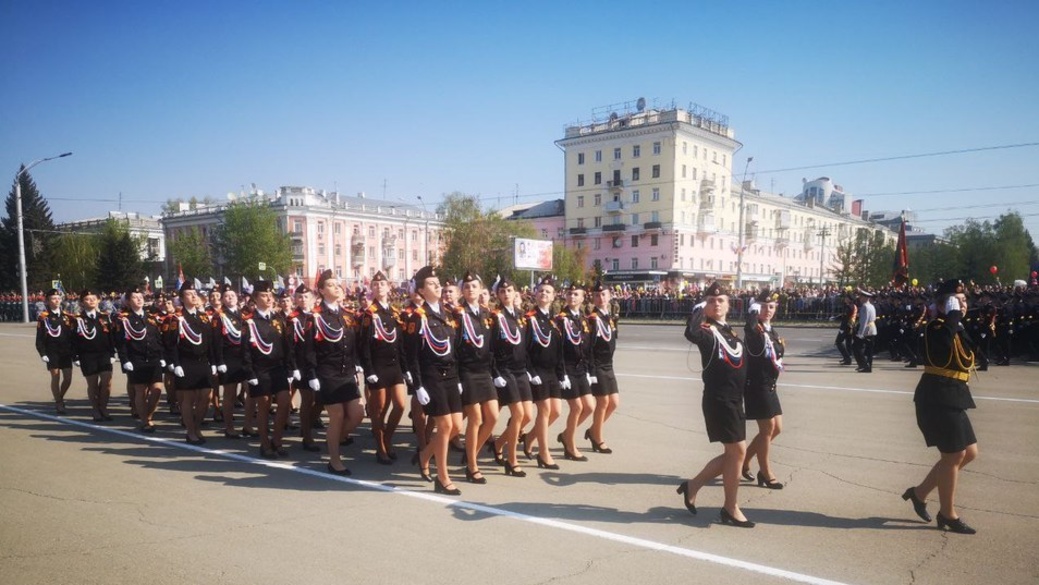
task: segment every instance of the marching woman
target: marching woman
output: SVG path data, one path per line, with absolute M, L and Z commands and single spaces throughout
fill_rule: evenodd
M 390 286 L 384 274 L 380 271 L 371 280 L 372 301 L 362 315 L 360 344 L 360 358 L 369 391 L 368 413 L 376 443 L 376 459 L 379 464 L 389 465 L 397 458 L 392 446 L 392 438 L 406 407 L 407 395 L 403 373 L 404 353 L 403 330 L 399 311 L 390 305 Z
M 317 291 L 322 300 L 307 320 L 304 343 L 305 377 L 310 388 L 319 394 L 329 416 L 329 423 L 326 434 L 326 443 L 329 456 L 327 470 L 334 475 L 350 475 L 351 471 L 343 465 L 340 453 L 340 444 L 360 423 L 365 412 L 360 403 L 360 392 L 356 377 L 358 362 L 358 325 L 353 315 L 339 306 L 344 292 L 339 280 L 330 270 L 324 270 L 317 282 Z
M 246 358 L 249 346 L 243 315 L 238 306 L 238 295 L 230 286 L 223 286 L 220 307 L 214 311 L 212 322 L 214 333 L 213 347 L 214 351 L 213 363 L 217 365 L 218 377 L 223 393 L 221 405 L 221 411 L 225 437 L 235 439 L 242 437 L 234 428 L 234 406 L 240 388 L 250 377 L 245 368 Z
M 947 280 L 938 287 L 936 305 L 940 314 L 926 326 L 923 353 L 925 369 L 916 388 L 914 398 L 917 422 L 928 447 L 937 447 L 941 457 L 919 485 L 907 489 L 902 496 L 904 500 L 911 500 L 917 515 L 927 522 L 932 519 L 926 509 L 926 498 L 934 489 L 938 490 L 940 506 L 937 516 L 937 527 L 961 534 L 975 534 L 976 530 L 965 523 L 959 516 L 955 508 L 954 499 L 960 470 L 977 457 L 978 452 L 977 441 L 966 410 L 976 408 L 967 382 L 974 365 L 974 357 L 960 323 L 967 310 L 967 303 L 963 283 L 957 280 Z
M 757 485 L 773 489 L 783 489 L 783 484 L 777 481 L 771 470 L 769 456 L 771 443 L 782 430 L 782 411 L 776 389 L 778 377 L 783 369 L 784 342 L 770 323 L 778 307 L 778 295 L 766 289 L 758 295 L 750 306 L 745 327 L 745 344 L 748 355 L 747 383 L 744 392 L 746 418 L 755 420 L 760 431 L 749 444 L 744 459 L 742 477 L 753 482 L 754 477 L 750 472 L 750 462 L 756 455 L 759 466 Z
M 217 367 L 210 365 L 213 328 L 208 316 L 199 306 L 197 293 L 190 281 L 184 283 L 179 292 L 181 307 L 175 314 L 167 317 L 165 327 L 165 335 L 168 367 L 174 372 L 174 381 L 183 424 L 186 430 L 186 442 L 193 445 L 205 444 L 200 429 L 209 405 L 211 389 L 210 377 Z
M 163 389 L 163 378 L 165 366 L 162 324 L 158 313 L 154 312 L 145 313 L 144 308 L 145 303 L 143 294 L 139 288 L 133 287 L 126 292 L 126 304 L 118 319 L 115 339 L 118 356 L 129 383 L 133 387 L 134 410 L 140 421 L 139 430 L 144 433 L 154 433 L 153 417 Z
M 320 422 L 320 411 L 322 407 L 320 401 L 319 393 L 312 390 L 306 381 L 296 378 L 291 384 L 295 385 L 299 393 L 300 399 L 300 433 L 303 450 L 312 453 L 320 452 L 320 448 L 315 443 L 313 437 L 313 430 Z M 306 364 L 305 354 L 306 323 L 310 316 L 314 301 L 314 296 L 307 286 L 302 284 L 295 290 L 295 298 L 296 308 L 288 317 L 287 322 L 293 333 L 293 354 L 298 369 Z
M 591 349 L 592 359 L 591 389 L 595 400 L 592 426 L 585 432 L 585 438 L 590 441 L 593 451 L 606 454 L 612 453 L 612 449 L 606 446 L 603 437 L 603 426 L 619 405 L 619 390 L 613 367 L 613 357 L 616 347 L 618 329 L 616 316 L 610 314 L 611 290 L 600 281 L 596 281 L 592 289 L 594 307 L 588 318 L 592 345 Z
M 563 358 L 565 375 L 562 386 L 562 398 L 566 400 L 569 408 L 565 430 L 556 438 L 564 447 L 564 455 L 567 460 L 586 461 L 589 459 L 580 453 L 576 445 L 575 437 L 576 429 L 584 423 L 594 410 L 594 403 L 591 394 L 591 341 L 588 323 L 583 311 L 585 290 L 575 283 L 570 285 L 567 291 L 567 306 L 556 317 L 556 323 L 563 335 Z
M 505 474 L 516 477 L 526 477 L 526 472 L 519 468 L 517 453 L 518 444 L 523 427 L 529 422 L 533 414 L 533 398 L 530 382 L 532 374 L 527 371 L 527 359 L 526 344 L 524 339 L 526 320 L 522 313 L 515 309 L 518 293 L 513 282 L 503 278 L 497 284 L 496 293 L 500 306 L 494 313 L 492 332 L 492 350 L 494 354 L 495 384 L 500 406 L 509 408 L 510 416 L 505 431 L 490 445 L 497 463 L 505 467 Z M 503 456 L 503 450 L 507 447 L 508 453 Z
M 73 362 L 73 317 L 61 309 L 62 295 L 57 289 L 49 289 L 46 294 L 46 309 L 39 314 L 37 325 L 36 348 L 50 375 L 52 396 L 57 414 L 66 414 L 64 398 L 70 386 Z
M 535 440 L 538 446 L 537 457 L 538 468 L 559 469 L 548 448 L 548 436 L 550 427 L 560 415 L 562 390 L 563 385 L 570 386 L 564 367 L 562 338 L 554 320 L 551 308 L 555 298 L 555 286 L 551 277 L 544 277 L 538 285 L 535 294 L 536 307 L 527 314 L 529 335 L 528 356 L 532 378 L 532 392 L 537 411 L 534 428 L 522 437 L 526 457 L 531 458 L 531 445 Z
M 456 309 L 459 325 L 456 344 L 460 379 L 463 389 L 462 402 L 467 423 L 465 434 L 465 448 L 466 478 L 470 483 L 485 484 L 487 480 L 479 469 L 477 458 L 481 447 L 491 436 L 499 415 L 498 399 L 492 376 L 493 361 L 492 344 L 492 315 L 486 307 L 481 305 L 480 300 L 484 288 L 480 276 L 467 271 L 462 280 L 461 287 L 462 303 Z
M 295 365 L 292 333 L 282 313 L 276 309 L 270 281 L 259 281 L 254 285 L 253 296 L 256 307 L 254 312 L 244 320 L 243 344 L 247 347 L 242 366 L 248 377 L 249 393 L 258 407 L 257 425 L 260 437 L 260 456 L 269 459 L 288 456 L 282 440 L 290 412 L 290 383 L 292 379 L 300 377 Z M 278 405 L 272 439 L 269 433 L 270 411 L 272 396 Z
M 87 391 L 93 412 L 93 420 L 96 422 L 113 420 L 106 410 L 111 392 L 112 364 L 115 360 L 115 349 L 113 329 L 111 317 L 99 311 L 99 296 L 93 289 L 86 289 L 80 292 L 81 313 L 76 317 L 75 336 L 73 346 L 76 360 L 87 383 Z
M 729 296 L 717 281 L 705 291 L 705 300 L 694 307 L 685 331 L 685 337 L 700 348 L 702 363 L 702 376 L 704 387 L 702 406 L 709 442 L 722 442 L 725 451 L 707 463 L 697 476 L 680 484 L 676 491 L 683 496 L 684 504 L 692 514 L 696 514 L 695 502 L 698 491 L 709 481 L 721 475 L 723 479 L 725 502 L 720 514 L 721 523 L 749 528 L 755 524 L 746 519 L 739 507 L 737 499 L 741 469 L 746 450 L 743 399 L 747 375 L 743 344 L 725 320 L 729 305 Z
M 423 478 L 430 482 L 429 461 L 435 458 L 437 473 L 435 480 L 435 492 L 447 495 L 460 495 L 460 491 L 454 486 L 448 473 L 448 444 L 461 431 L 462 417 L 461 384 L 458 376 L 455 351 L 456 323 L 454 317 L 440 303 L 441 286 L 434 268 L 426 265 L 417 272 L 414 278 L 417 289 L 425 302 L 414 310 L 407 324 L 406 353 L 409 369 L 416 385 L 415 396 L 436 428 L 433 437 L 419 453 L 418 462 Z

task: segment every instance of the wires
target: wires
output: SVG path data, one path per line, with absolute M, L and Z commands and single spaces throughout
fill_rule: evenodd
M 998 150 L 1032 147 L 1039 146 L 1039 142 L 982 147 L 926 153 L 903 155 L 829 163 L 777 169 L 756 171 L 757 174 L 769 174 L 826 167 L 833 167 L 893 161 L 953 155 Z

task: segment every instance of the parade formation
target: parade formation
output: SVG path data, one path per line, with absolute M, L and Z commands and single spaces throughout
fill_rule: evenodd
M 260 281 L 243 292 L 221 284 L 205 292 L 185 281 L 172 297 L 132 287 L 120 297 L 120 308 L 103 312 L 99 292 L 87 288 L 76 295 L 78 310 L 70 311 L 60 290 L 48 290 L 37 320 L 36 348 L 48 372 L 55 411 L 62 416 L 74 366 L 84 374 L 94 422 L 113 421 L 109 408 L 114 366 L 124 371 L 131 412 L 140 433 L 155 433 L 155 414 L 165 391 L 170 412 L 178 414 L 187 444 L 205 445 L 204 430 L 211 416 L 226 440 L 258 439 L 258 456 L 265 459 L 291 458 L 289 431 L 298 431 L 300 450 L 320 453 L 315 432 L 324 429 L 328 474 L 351 475 L 346 454 L 364 417 L 370 419 L 376 462 L 392 466 L 399 460 L 397 430 L 407 414 L 415 440 L 410 462 L 437 493 L 455 496 L 462 494 L 450 473 L 450 453 L 456 450 L 467 483 L 489 483 L 481 462 L 491 460 L 509 477 L 526 477 L 521 460 L 534 461 L 540 469 L 560 470 L 549 448 L 554 424 L 566 462 L 585 462 L 580 437 L 596 455 L 612 454 L 606 438 L 607 423 L 619 406 L 619 387 L 612 363 L 619 335 L 615 291 L 598 280 L 589 286 L 542 277 L 530 295 L 521 295 L 515 282 L 499 277 L 489 286 L 473 271 L 443 283 L 436 267 L 427 266 L 416 272 L 405 295 L 396 295 L 383 273 L 375 274 L 368 294 L 355 298 L 330 270 L 319 274 L 313 291 L 304 285 L 275 292 L 272 282 Z M 966 411 L 975 407 L 967 382 L 972 372 L 1034 350 L 1035 313 L 1013 308 L 1034 306 L 1035 292 L 975 290 L 954 279 L 920 292 L 851 290 L 842 297 L 835 343 L 842 365 L 851 365 L 853 355 L 860 373 L 871 373 L 875 353 L 885 351 L 908 367 L 924 367 L 915 394 L 917 422 L 928 447 L 937 447 L 941 457 L 924 479 L 903 494 L 921 520 L 932 521 L 925 500 L 938 489 L 937 527 L 965 535 L 976 532 L 957 513 L 953 499 L 960 469 L 977 457 L 977 440 Z M 685 338 L 700 349 L 704 389 L 702 404 L 708 439 L 723 444 L 723 451 L 677 489 L 687 510 L 697 515 L 696 496 L 714 478 L 721 477 L 725 495 L 719 521 L 738 527 L 755 527 L 737 503 L 741 479 L 769 489 L 783 489 L 769 463 L 770 445 L 782 429 L 782 410 L 777 388 L 787 347 L 775 324 L 781 294 L 769 289 L 740 295 L 715 282 L 697 295 L 685 328 Z M 727 322 L 731 303 L 747 301 L 742 333 Z M 756 421 L 758 433 L 747 444 L 746 421 Z

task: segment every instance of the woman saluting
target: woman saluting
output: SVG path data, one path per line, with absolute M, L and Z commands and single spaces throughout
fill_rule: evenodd
M 754 477 L 750 472 L 750 460 L 757 455 L 759 466 L 757 485 L 773 489 L 782 489 L 784 485 L 776 480 L 771 470 L 769 452 L 772 440 L 781 432 L 782 420 L 782 410 L 776 389 L 778 377 L 783 369 L 784 342 L 770 323 L 778 307 L 778 295 L 766 289 L 758 295 L 750 307 L 745 328 L 745 337 L 749 363 L 744 398 L 747 418 L 757 421 L 759 431 L 747 448 L 742 474 L 744 479 L 753 481 Z
M 747 373 L 743 355 L 744 346 L 733 330 L 725 321 L 729 306 L 728 294 L 719 283 L 714 283 L 705 291 L 705 300 L 695 307 L 685 329 L 685 337 L 699 347 L 702 359 L 704 391 L 701 401 L 709 442 L 722 442 L 725 452 L 708 462 L 696 477 L 680 484 L 676 492 L 683 495 L 685 505 L 691 513 L 696 514 L 695 500 L 697 493 L 708 481 L 721 475 L 723 479 L 725 502 L 720 514 L 721 523 L 749 528 L 755 524 L 746 519 L 738 505 L 737 499 L 741 468 L 746 451 L 743 399 Z

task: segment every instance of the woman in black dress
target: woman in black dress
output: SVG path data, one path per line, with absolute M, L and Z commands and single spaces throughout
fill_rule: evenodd
M 697 476 L 680 484 L 676 492 L 683 495 L 685 505 L 691 513 L 696 514 L 695 499 L 698 492 L 707 482 L 721 475 L 723 479 L 725 502 L 720 514 L 721 523 L 742 527 L 753 527 L 754 523 L 746 519 L 739 507 L 737 500 L 741 468 L 746 451 L 743 399 L 747 373 L 743 344 L 734 331 L 725 321 L 729 306 L 729 296 L 718 282 L 706 289 L 704 301 L 695 306 L 685 331 L 685 337 L 698 346 L 702 357 L 704 390 L 702 405 L 709 441 L 723 443 L 724 452 L 707 463 Z
M 939 286 L 936 306 L 940 314 L 926 326 L 923 357 L 925 369 L 915 391 L 914 399 L 918 426 L 923 433 L 927 447 L 937 447 L 941 457 L 919 485 L 907 489 L 902 496 L 904 500 L 912 500 L 915 512 L 928 523 L 932 519 L 926 509 L 926 498 L 936 487 L 939 493 L 940 509 L 937 515 L 937 528 L 963 534 L 975 534 L 976 530 L 963 522 L 953 506 L 959 471 L 978 456 L 976 436 L 965 410 L 975 408 L 967 381 L 974 366 L 974 358 L 969 341 L 959 324 L 968 307 L 962 282 L 950 279 Z
M 369 392 L 368 412 L 376 445 L 376 459 L 379 464 L 390 465 L 396 458 L 392 441 L 393 435 L 406 407 L 407 395 L 403 372 L 405 360 L 402 322 L 399 310 L 392 306 L 389 299 L 390 285 L 384 274 L 380 271 L 371 279 L 372 301 L 362 314 L 360 348 L 360 356 Z
M 747 418 L 757 421 L 759 432 L 747 447 L 742 474 L 744 479 L 755 481 L 750 472 L 750 461 L 757 455 L 759 470 L 756 480 L 759 486 L 775 489 L 782 489 L 784 485 L 776 480 L 771 470 L 769 456 L 771 442 L 780 434 L 782 426 L 782 411 L 776 388 L 777 379 L 783 369 L 784 342 L 770 323 L 778 307 L 778 294 L 766 289 L 756 297 L 750 307 L 745 328 L 745 344 L 748 354 L 748 368 L 744 399 Z

